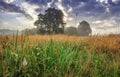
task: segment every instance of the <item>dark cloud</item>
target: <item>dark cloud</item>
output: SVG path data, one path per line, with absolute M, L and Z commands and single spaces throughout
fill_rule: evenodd
M 120 0 L 116 2 L 111 1 L 113 0 L 108 0 L 108 1 L 107 5 L 106 3 L 97 2 L 96 0 L 87 0 L 83 2 L 81 1 L 83 0 L 77 0 L 77 2 L 74 2 L 74 0 L 72 0 L 70 4 L 68 4 L 70 3 L 66 4 L 73 8 L 72 12 L 70 13 L 73 14 L 78 13 L 78 19 L 81 20 L 81 16 L 87 18 L 95 18 L 91 20 L 101 19 L 100 20 L 106 19 L 107 20 L 108 20 L 112 18 L 113 17 L 114 17 L 113 21 L 114 19 L 116 22 L 116 18 L 118 23 L 120 20 L 120 19 L 118 19 L 120 16 Z M 65 7 L 66 7 L 64 3 L 63 3 Z M 109 27 L 112 28 L 114 27 Z M 67 1 L 69 2 L 69 0 Z M 74 17 L 75 19 L 75 16 Z
M 20 9 L 21 8 L 14 5 L 5 3 L 6 2 L 0 1 L 0 10 L 2 11 L 15 12 L 24 12 L 18 9 Z
M 0 12 L 7 12 L 16 13 L 20 13 L 24 15 L 29 19 L 32 19 L 32 17 L 24 11 L 25 10 L 20 7 L 12 4 L 5 3 L 4 1 L 0 1 Z
M 109 15 L 106 13 L 105 13 L 107 8 L 109 8 L 109 10 L 111 14 L 112 15 L 117 16 L 115 15 L 119 15 L 120 11 L 120 1 L 118 0 L 117 2 L 117 0 L 113 2 L 113 0 L 108 0 L 107 3 L 103 2 L 101 2 L 98 0 L 61 0 L 62 2 L 61 1 L 63 8 L 64 6 L 65 11 L 67 11 L 71 6 L 72 8 L 71 14 L 72 13 L 77 13 L 75 12 L 81 13 L 86 16 L 86 15 L 89 16 L 93 15 L 98 16 L 100 15 L 102 17 Z M 15 6 L 17 5 L 9 4 L 8 4 L 2 1 L 0 1 L 0 11 L 4 11 L 11 12 L 21 13 L 28 17 L 29 18 L 33 18 L 28 14 L 27 14 L 23 8 L 21 11 L 21 7 Z M 43 4 L 43 6 L 47 6 L 47 3 L 54 1 L 51 5 L 51 7 L 56 7 L 55 3 L 59 1 L 57 0 L 22 0 L 30 4 L 32 4 L 37 5 L 41 7 Z M 44 8 L 39 8 L 34 10 L 37 12 L 40 12 L 44 10 Z M 85 13 L 88 12 L 90 13 Z
M 24 0 L 27 2 L 31 4 L 42 5 L 47 5 L 47 3 L 53 1 L 51 0 Z

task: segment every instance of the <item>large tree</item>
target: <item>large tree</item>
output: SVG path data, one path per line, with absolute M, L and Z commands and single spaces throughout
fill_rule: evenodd
M 78 34 L 81 36 L 87 36 L 91 34 L 92 32 L 90 25 L 87 21 L 83 21 L 79 23 L 78 28 Z
M 44 32 L 49 34 L 54 33 L 64 33 L 64 28 L 65 24 L 63 20 L 64 15 L 62 11 L 54 8 L 48 8 L 47 11 L 46 9 L 44 14 L 39 13 L 41 14 L 38 15 L 38 20 L 35 21 L 34 25 L 37 26 L 38 30 L 42 30 L 38 32 Z

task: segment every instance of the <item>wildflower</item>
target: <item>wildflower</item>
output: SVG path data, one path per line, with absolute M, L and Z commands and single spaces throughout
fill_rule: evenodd
M 23 66 L 27 66 L 28 62 L 27 64 L 27 61 L 25 57 L 23 60 Z
M 37 56 L 41 55 L 39 54 L 41 53 L 37 53 Z

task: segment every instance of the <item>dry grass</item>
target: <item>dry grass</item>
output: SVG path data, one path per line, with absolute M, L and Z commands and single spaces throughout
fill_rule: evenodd
M 4 51 L 0 52 L 0 69 L 0 77 L 8 77 L 6 76 L 13 77 L 23 77 L 21 76 L 30 77 L 35 77 L 33 76 L 40 77 L 97 77 L 120 77 L 120 39 L 119 35 L 101 36 L 92 36 L 84 37 L 76 36 L 56 35 L 25 35 L 27 36 L 22 35 L 20 36 L 0 36 L 0 48 Z M 28 63 L 26 67 L 22 65 L 24 61 L 24 57 Z
M 120 36 L 118 35 L 102 36 L 85 36 L 87 37 L 79 36 L 75 36 L 59 35 L 28 35 L 26 36 L 22 35 L 17 37 L 15 35 L 15 37 L 11 36 L 0 36 L 0 50 L 2 46 L 6 43 L 11 43 L 12 45 L 11 41 L 14 39 L 15 40 L 17 38 L 17 40 L 19 44 L 24 41 L 25 41 L 25 38 L 27 38 L 27 42 L 29 39 L 29 43 L 32 45 L 35 43 L 37 42 L 35 41 L 43 43 L 46 41 L 50 41 L 48 40 L 52 39 L 56 41 L 64 41 L 71 42 L 75 41 L 73 42 L 78 42 L 78 43 L 82 41 L 84 41 L 88 43 L 90 49 L 93 49 L 97 51 L 105 52 L 105 50 L 108 50 L 112 52 L 116 52 L 120 51 Z
M 85 36 L 87 37 L 81 36 L 73 36 L 59 35 L 31 35 L 33 36 L 29 36 L 29 40 L 31 41 L 32 45 L 36 40 L 40 42 L 44 42 L 44 41 L 52 39 L 58 41 L 62 41 L 73 42 L 74 41 L 80 43 L 78 42 L 84 41 L 88 43 L 91 50 L 92 49 L 93 49 L 97 51 L 105 52 L 105 50 L 111 51 L 112 52 L 116 52 L 120 51 L 120 36 L 116 35 L 115 37 L 115 35 L 113 36 L 109 35 L 111 36 Z

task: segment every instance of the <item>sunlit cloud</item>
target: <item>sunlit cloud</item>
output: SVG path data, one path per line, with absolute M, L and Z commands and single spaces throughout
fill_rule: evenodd
M 112 0 L 113 3 L 117 4 L 120 0 Z
M 110 30 L 114 28 L 116 31 L 117 26 L 117 22 L 114 20 L 110 20 L 112 19 L 108 20 L 97 20 L 92 22 L 92 24 L 93 24 L 95 29 L 100 30 L 98 29 L 107 30 L 106 33 L 109 33 Z M 114 32 L 114 31 L 113 30 L 113 32 Z
M 62 4 L 62 0 L 58 0 L 58 2 L 56 2 L 56 5 L 58 9 L 62 10 L 62 11 L 64 14 L 64 20 L 67 21 L 68 19 L 68 15 L 66 11 L 65 10 L 65 9 Z
M 9 3 L 13 2 L 15 0 L 3 0 L 4 2 Z
M 47 3 L 47 8 L 50 8 L 51 6 L 54 2 L 54 0 L 52 0 L 52 1 Z
M 34 20 L 38 19 L 37 18 L 38 13 L 34 10 L 39 8 L 39 6 L 35 5 L 32 4 L 32 5 L 26 2 L 24 2 L 21 4 L 24 9 L 25 12 L 33 17 Z
M 109 13 L 111 12 L 109 7 L 106 7 L 106 12 Z
M 62 2 L 62 0 L 58 0 L 58 2 Z
M 73 10 L 73 8 L 69 6 L 69 8 L 67 12 L 72 12 Z
M 99 20 L 91 22 L 94 24 L 99 24 L 103 22 Z
M 104 20 L 106 19 L 102 20 L 97 20 L 92 22 L 93 28 L 92 26 L 93 30 L 93 34 L 105 34 L 116 33 L 117 27 L 117 22 L 114 20 L 109 19 L 111 20 Z
M 66 12 L 64 7 L 63 6 L 61 2 L 61 0 L 58 0 L 60 1 L 56 3 L 56 5 L 58 8 L 58 9 L 62 10 L 65 16 L 68 16 L 67 12 Z
M 109 0 L 95 0 L 101 3 L 106 3 L 107 5 L 108 1 Z

